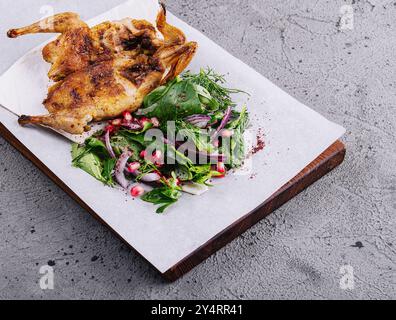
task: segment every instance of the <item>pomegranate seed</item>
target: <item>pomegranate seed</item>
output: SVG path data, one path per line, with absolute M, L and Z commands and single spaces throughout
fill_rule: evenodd
M 144 194 L 145 191 L 144 188 L 139 185 L 135 185 L 137 186 L 132 187 L 130 192 L 132 197 L 138 197 Z
M 228 138 L 232 136 L 233 135 L 233 131 L 226 129 L 225 129 L 221 131 L 221 136 L 225 138 Z
M 155 164 L 160 165 L 163 163 L 162 156 L 162 152 L 160 150 L 156 150 L 152 155 L 152 160 Z
M 110 124 L 114 126 L 120 126 L 122 122 L 123 121 L 119 118 L 111 120 Z
M 159 127 L 160 125 L 160 124 L 159 120 L 155 117 L 154 117 L 150 119 L 154 127 Z
M 122 115 L 123 115 L 125 121 L 129 122 L 133 120 L 133 118 L 130 112 L 128 111 L 124 111 Z
M 139 122 L 143 128 L 147 123 L 151 123 L 150 119 L 149 119 L 146 117 L 141 117 L 139 120 Z
M 223 162 L 218 162 L 217 165 L 216 170 L 220 173 L 225 173 L 226 171 L 225 166 Z
M 156 160 L 160 159 L 162 156 L 162 152 L 160 150 L 156 150 L 153 154 L 153 159 Z
M 216 166 L 216 171 L 220 173 L 221 175 L 215 177 L 220 178 L 221 178 L 225 176 L 226 170 L 225 166 L 223 162 L 218 162 Z
M 144 150 L 140 152 L 140 156 L 141 158 L 145 158 L 147 153 L 146 150 Z
M 107 132 L 111 133 L 114 132 L 115 128 L 113 125 L 110 125 L 106 126 L 104 130 Z
M 140 164 L 139 162 L 133 162 L 129 164 L 127 168 L 128 172 L 131 172 L 132 173 L 139 169 L 141 165 Z

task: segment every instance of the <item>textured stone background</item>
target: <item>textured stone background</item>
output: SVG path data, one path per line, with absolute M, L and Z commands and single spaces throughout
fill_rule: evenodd
M 288 203 L 178 281 L 172 284 L 166 283 L 139 257 L 132 252 L 4 140 L 0 139 L 0 298 L 131 298 L 154 299 L 158 298 L 307 299 L 385 299 L 396 298 L 395 275 L 396 250 L 395 231 L 396 195 L 395 191 L 396 161 L 395 151 L 396 105 L 396 1 L 353 1 L 354 15 L 354 30 L 340 30 L 340 8 L 349 2 L 338 0 L 299 0 L 289 1 L 267 0 L 209 0 L 203 1 L 169 0 L 168 5 L 171 11 L 192 25 L 296 97 L 330 119 L 346 127 L 347 156 L 343 165 Z M 122 0 L 98 1 L 1 0 L 0 5 L 0 72 L 4 71 L 26 51 L 46 39 L 46 34 L 12 41 L 3 36 L 8 28 L 27 24 L 41 17 L 40 7 L 47 4 L 55 6 L 56 11 L 70 10 L 79 12 L 86 19 L 117 5 Z M 39 289 L 39 267 L 48 263 L 55 266 L 55 288 L 52 292 Z M 352 265 L 355 272 L 355 290 L 341 291 L 339 268 L 346 263 Z

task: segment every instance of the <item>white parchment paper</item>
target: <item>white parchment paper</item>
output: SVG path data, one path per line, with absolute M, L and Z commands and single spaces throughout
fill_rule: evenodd
M 208 192 L 200 196 L 183 195 L 182 199 L 166 213 L 162 215 L 155 214 L 155 207 L 148 203 L 126 196 L 125 192 L 104 186 L 82 171 L 71 167 L 70 142 L 50 131 L 38 128 L 23 128 L 18 125 L 16 116 L 0 107 L 0 121 L 53 172 L 62 180 L 105 221 L 132 246 L 162 273 L 167 270 L 225 228 L 258 206 L 298 173 L 341 136 L 344 132 L 343 128 L 331 122 L 299 102 L 276 86 L 267 79 L 230 54 L 199 32 L 169 13 L 168 18 L 170 22 L 184 30 L 189 40 L 199 42 L 199 50 L 190 67 L 194 71 L 198 71 L 200 67 L 210 66 L 218 72 L 226 74 L 229 86 L 242 89 L 250 93 L 251 97 L 240 96 L 238 102 L 247 104 L 252 116 L 253 131 L 258 131 L 260 127 L 265 134 L 266 148 L 252 157 L 253 179 L 249 175 L 231 175 L 222 180 Z M 40 47 L 28 53 L 9 69 L 0 79 L 0 103 L 18 114 L 40 114 L 47 112 L 41 104 L 46 95 L 48 84 L 47 72 L 49 67 L 42 59 Z M 116 20 L 126 17 L 146 19 L 154 23 L 158 8 L 157 0 L 132 0 L 101 15 L 90 21 L 91 25 L 107 20 Z M 24 41 L 21 38 L 8 41 Z

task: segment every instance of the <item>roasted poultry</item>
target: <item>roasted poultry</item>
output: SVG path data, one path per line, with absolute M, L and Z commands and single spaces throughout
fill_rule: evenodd
M 49 89 L 48 95 L 43 103 L 50 114 L 38 116 L 21 116 L 18 121 L 21 125 L 36 124 L 47 126 L 73 134 L 81 134 L 89 129 L 89 122 L 117 117 L 127 110 L 133 112 L 140 107 L 145 96 L 157 87 L 178 75 L 187 67 L 196 52 L 197 42 L 186 42 L 186 38 L 182 31 L 166 23 L 166 8 L 162 5 L 156 21 L 157 28 L 163 36 L 163 39 L 158 37 L 155 27 L 145 20 L 126 19 L 114 22 L 104 22 L 90 29 L 75 13 L 62 13 L 23 28 L 8 30 L 8 36 L 12 38 L 31 33 L 62 33 L 56 40 L 46 45 L 43 50 L 43 59 L 52 64 L 48 77 L 55 82 Z

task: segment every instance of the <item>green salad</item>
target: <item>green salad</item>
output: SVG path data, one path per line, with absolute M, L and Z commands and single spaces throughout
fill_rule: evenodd
M 228 170 L 241 166 L 246 156 L 244 134 L 249 122 L 249 116 L 246 107 L 238 108 L 231 98 L 232 94 L 242 91 L 224 87 L 225 79 L 210 69 L 195 74 L 187 72 L 153 91 L 145 97 L 142 107 L 136 113 L 124 112 L 122 117 L 110 120 L 105 128 L 88 138 L 83 145 L 72 144 L 72 165 L 85 171 L 98 180 L 109 186 L 118 185 L 127 190 L 134 197 L 158 205 L 156 213 L 161 213 L 181 197 L 183 191 L 193 194 L 199 194 L 209 188 L 211 179 L 224 177 Z

